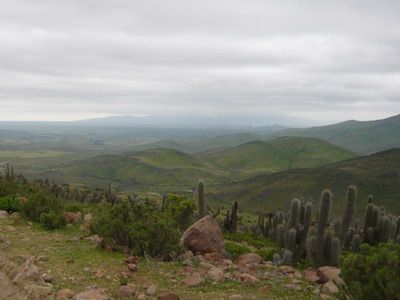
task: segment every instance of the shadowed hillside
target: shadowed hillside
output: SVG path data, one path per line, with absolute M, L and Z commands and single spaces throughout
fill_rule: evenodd
M 359 192 L 359 199 L 355 209 L 359 214 L 364 210 L 368 195 L 372 194 L 375 198 L 374 202 L 387 208 L 394 213 L 400 213 L 400 149 L 393 149 L 368 156 L 359 157 L 321 167 L 309 169 L 293 169 L 269 175 L 261 175 L 227 185 L 215 187 L 209 196 L 214 200 L 225 201 L 229 202 L 233 200 L 239 201 L 243 207 L 248 207 L 255 210 L 264 209 L 269 210 L 286 208 L 291 199 L 298 197 L 312 198 L 318 201 L 321 188 L 330 188 L 334 193 L 334 204 L 333 209 L 337 211 L 343 209 L 346 187 L 350 184 L 357 185 Z

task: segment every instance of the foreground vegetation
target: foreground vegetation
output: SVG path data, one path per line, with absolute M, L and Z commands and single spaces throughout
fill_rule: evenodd
M 26 180 L 23 176 L 16 176 L 11 168 L 7 166 L 5 175 L 0 178 L 0 210 L 5 210 L 9 213 L 19 212 L 27 219 L 46 229 L 84 236 L 95 234 L 101 237 L 99 245 L 105 250 L 148 258 L 156 264 L 162 264 L 167 261 L 161 268 L 175 268 L 182 267 L 182 256 L 184 250 L 179 243 L 180 236 L 194 221 L 210 213 L 220 224 L 225 233 L 227 252 L 233 260 L 245 253 L 257 253 L 265 260 L 273 260 L 276 265 L 294 265 L 301 268 L 312 266 L 316 267 L 329 265 L 342 267 L 347 286 L 343 292 L 357 299 L 357 291 L 366 285 L 375 290 L 376 298 L 396 295 L 397 290 L 399 258 L 398 254 L 399 244 L 384 244 L 389 241 L 396 242 L 400 241 L 400 221 L 396 217 L 386 214 L 385 210 L 373 205 L 371 197 L 361 226 L 353 221 L 354 208 L 357 202 L 357 189 L 352 186 L 347 190 L 346 207 L 341 222 L 334 222 L 330 217 L 330 210 L 332 206 L 332 193 L 326 189 L 321 196 L 320 207 L 315 221 L 313 220 L 312 203 L 294 199 L 288 212 L 261 213 L 258 221 L 250 225 L 240 214 L 237 201 L 233 203 L 231 208 L 212 208 L 208 206 L 203 182 L 199 182 L 197 190 L 197 206 L 191 199 L 175 194 L 167 194 L 161 199 L 148 199 L 129 195 L 122 197 L 111 190 L 80 191 L 66 186 L 59 186 L 46 182 L 34 182 Z M 91 222 L 83 224 L 81 216 L 76 222 L 68 220 L 71 213 L 75 216 L 91 215 Z M 373 279 L 359 275 L 370 269 L 382 268 Z M 384 275 L 389 267 L 394 267 L 393 274 L 389 276 Z M 227 281 L 218 286 L 223 289 L 232 287 Z M 75 225 L 65 230 L 67 222 Z M 76 250 L 76 256 L 80 256 L 80 250 Z M 83 232 L 77 231 L 79 224 Z M 262 287 L 257 283 L 253 288 Z M 207 283 L 203 287 L 207 291 Z M 286 293 L 280 290 L 276 293 Z M 309 291 L 305 293 L 311 297 Z M 120 258 L 119 254 L 113 254 Z

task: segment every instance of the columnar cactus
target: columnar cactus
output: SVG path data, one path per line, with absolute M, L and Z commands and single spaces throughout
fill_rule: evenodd
M 349 186 L 347 192 L 346 199 L 347 201 L 344 215 L 343 216 L 341 224 L 340 237 L 340 238 L 342 242 L 343 243 L 349 230 L 352 221 L 354 209 L 354 207 L 357 197 L 357 188 L 354 186 Z
M 224 226 L 225 230 L 229 232 L 234 233 L 237 231 L 238 221 L 239 220 L 238 213 L 238 203 L 239 202 L 235 201 L 232 206 L 231 212 L 227 211 L 226 216 L 224 222 Z
M 207 205 L 204 194 L 204 182 L 200 180 L 201 181 L 198 181 L 197 191 L 198 195 L 198 199 L 199 217 L 201 218 L 207 215 L 208 213 L 207 209 Z

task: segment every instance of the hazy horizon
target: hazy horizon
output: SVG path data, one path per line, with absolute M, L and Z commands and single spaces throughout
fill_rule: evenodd
M 292 126 L 305 126 L 331 124 L 351 119 L 362 120 L 382 119 L 400 113 L 400 19 L 398 15 L 400 3 L 396 1 L 350 1 L 342 2 L 320 1 L 214 1 L 97 1 L 23 1 L 0 0 L 2 4 L 0 15 L 0 121 L 70 121 L 121 115 L 145 116 L 156 119 L 220 120 L 236 124 L 254 126 L 277 124 Z

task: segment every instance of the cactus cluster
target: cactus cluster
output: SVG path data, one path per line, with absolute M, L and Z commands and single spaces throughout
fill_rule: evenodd
M 372 203 L 372 196 L 369 197 L 364 219 L 364 228 L 359 228 L 358 223 L 353 221 L 354 210 L 357 197 L 357 189 L 354 185 L 347 188 L 345 210 L 341 219 L 333 222 L 330 218 L 330 211 L 332 204 L 332 194 L 330 190 L 324 190 L 321 195 L 320 205 L 315 222 L 312 222 L 312 202 L 307 202 L 304 206 L 304 202 L 294 198 L 291 204 L 289 214 L 280 212 L 274 215 L 266 225 L 264 219 L 260 217 L 257 226 L 263 233 L 267 232 L 270 237 L 278 243 L 282 251 L 274 256 L 274 261 L 278 263 L 291 261 L 294 263 L 305 257 L 314 266 L 330 265 L 335 266 L 339 265 L 341 250 L 359 252 L 361 243 L 367 243 L 374 245 L 391 240 L 400 243 L 400 217 L 396 217 L 386 214 L 385 209 L 378 207 Z

